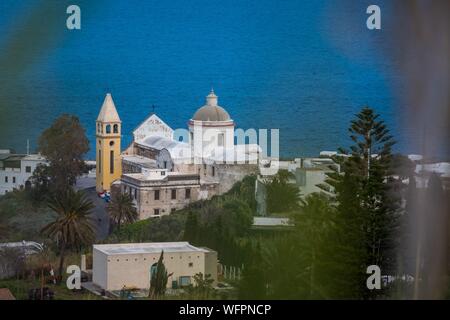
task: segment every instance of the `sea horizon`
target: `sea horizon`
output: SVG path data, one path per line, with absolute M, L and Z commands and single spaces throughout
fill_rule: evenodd
M 66 15 L 48 22 L 63 25 L 52 41 L 34 39 L 36 45 L 45 44 L 33 57 L 17 57 L 27 62 L 15 74 L 0 71 L 0 98 L 3 103 L 1 122 L 4 132 L 0 137 L 0 146 L 24 153 L 29 139 L 31 151 L 36 150 L 38 137 L 62 113 L 77 115 L 86 130 L 90 143 L 89 159 L 95 158 L 95 120 L 106 93 L 111 92 L 123 124 L 123 149 L 131 142 L 133 129 L 153 111 L 173 128 L 186 128 L 189 120 L 198 108 L 204 105 L 205 97 L 213 87 L 219 98 L 219 104 L 227 110 L 236 123 L 236 129 L 280 129 L 280 156 L 286 158 L 301 156 L 316 156 L 323 150 L 333 150 L 350 145 L 347 129 L 354 115 L 365 105 L 372 107 L 387 124 L 397 142 L 394 151 L 408 154 L 421 152 L 417 149 L 419 133 L 403 126 L 406 118 L 401 102 L 402 80 L 393 61 L 384 54 L 390 49 L 389 34 L 389 11 L 383 16 L 387 26 L 375 34 L 365 26 L 367 0 L 357 4 L 346 1 L 290 1 L 279 4 L 267 0 L 239 2 L 198 1 L 188 4 L 182 1 L 172 1 L 169 5 L 151 1 L 133 7 L 125 1 L 101 2 L 95 5 L 82 1 L 83 22 L 81 30 L 67 30 L 64 26 Z M 11 21 L 11 14 L 31 9 L 34 1 L 25 1 L 20 4 L 10 1 L 0 3 L 0 26 L 5 32 L 0 37 L 0 47 L 8 48 L 8 41 L 19 33 L 21 21 Z M 381 1 L 388 9 L 390 4 Z M 339 24 L 345 19 L 346 25 Z

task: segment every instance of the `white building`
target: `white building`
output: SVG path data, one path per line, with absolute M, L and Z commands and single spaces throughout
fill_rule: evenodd
M 213 196 L 226 192 L 238 181 L 247 175 L 257 173 L 261 149 L 256 143 L 235 143 L 235 123 L 226 110 L 218 104 L 218 98 L 212 90 L 206 98 L 206 104 L 195 111 L 186 128 L 173 129 L 154 113 L 150 114 L 133 132 L 133 141 L 123 152 L 119 152 L 120 134 L 114 142 L 106 135 L 97 135 L 97 155 L 108 155 L 108 159 L 103 161 L 103 176 L 97 175 L 97 189 L 110 190 L 111 186 L 124 193 L 130 194 L 135 203 L 140 219 L 165 215 L 182 208 L 192 202 L 203 199 L 209 199 Z M 99 117 L 106 126 L 113 123 L 110 119 L 120 120 L 111 95 L 107 95 L 107 108 L 103 105 Z M 97 130 L 101 130 L 101 125 Z
M 38 154 L 25 155 L 21 154 L 13 154 L 8 150 L 0 150 L 0 195 L 3 195 L 16 189 L 19 190 L 32 183 L 29 180 L 37 166 L 40 164 L 47 164 L 46 159 L 42 156 Z
M 217 282 L 217 252 L 204 248 L 199 248 L 191 245 L 187 242 L 164 242 L 160 243 L 143 243 L 111 244 L 93 245 L 93 284 L 108 291 L 120 290 L 124 287 L 129 288 L 148 289 L 150 285 L 151 274 L 156 271 L 156 266 L 162 251 L 164 251 L 163 261 L 169 275 L 170 274 L 167 285 L 168 288 L 178 288 L 191 284 L 193 276 L 198 273 L 205 275 L 209 274 L 214 281 L 214 286 Z
M 341 167 L 331 159 L 326 157 L 336 155 L 329 152 L 325 153 L 321 151 L 321 157 L 317 158 L 296 158 L 292 160 L 284 161 L 275 159 L 271 160 L 264 159 L 260 164 L 259 169 L 259 173 L 256 183 L 256 193 L 257 211 L 259 215 L 264 216 L 272 214 L 267 211 L 267 191 L 265 185 L 278 170 L 285 170 L 291 173 L 292 177 L 288 181 L 299 188 L 300 197 L 304 198 L 310 194 L 317 193 L 330 194 L 331 188 L 328 192 L 322 188 L 327 186 L 326 181 L 328 173 L 335 171 L 339 172 Z

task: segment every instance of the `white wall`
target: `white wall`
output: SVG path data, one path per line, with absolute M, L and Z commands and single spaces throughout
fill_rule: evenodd
M 25 187 L 25 184 L 33 174 L 34 170 L 36 169 L 37 165 L 41 163 L 46 163 L 42 160 L 29 160 L 28 161 L 26 157 L 21 160 L 21 168 L 10 168 L 0 169 L 0 195 L 4 195 L 5 193 L 13 191 L 13 189 L 20 189 L 21 187 Z M 30 167 L 30 172 L 26 172 L 26 167 Z M 8 177 L 8 182 L 6 182 L 5 177 Z M 15 177 L 15 182 L 13 181 Z
M 105 266 L 103 256 L 94 250 L 93 275 L 93 282 L 98 285 L 107 290 L 121 290 L 123 286 L 149 289 L 150 283 L 150 270 L 152 265 L 158 261 L 160 253 L 125 254 L 113 255 L 109 255 Z M 173 273 L 168 280 L 167 287 L 170 288 L 173 280 L 178 280 L 182 276 L 192 276 L 200 272 L 203 274 L 213 272 L 213 266 L 217 267 L 217 255 L 211 254 L 208 259 L 208 270 L 205 269 L 205 252 L 178 252 L 176 253 L 164 252 L 164 264 L 169 274 Z M 217 281 L 217 271 L 212 276 L 215 281 Z M 105 274 L 107 274 L 107 280 L 103 279 Z M 192 262 L 192 266 L 188 265 Z
M 97 249 L 93 248 L 93 283 L 99 286 L 104 289 L 108 287 L 107 280 L 108 271 L 107 266 L 107 255 Z

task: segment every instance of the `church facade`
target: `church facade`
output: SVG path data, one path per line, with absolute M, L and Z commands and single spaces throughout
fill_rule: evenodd
M 155 114 L 150 114 L 133 132 L 133 142 L 124 150 L 120 152 L 121 121 L 111 96 L 107 94 L 96 123 L 97 133 L 96 147 L 97 159 L 97 192 L 109 191 L 113 188 L 123 193 L 128 193 L 133 199 L 141 219 L 169 214 L 176 210 L 181 209 L 191 202 L 210 198 L 215 195 L 221 194 L 229 190 L 235 182 L 241 180 L 244 176 L 258 171 L 258 163 L 261 151 L 257 144 L 235 144 L 235 123 L 226 110 L 218 105 L 218 98 L 212 90 L 206 98 L 206 104 L 198 109 L 188 123 L 188 128 L 174 130 Z

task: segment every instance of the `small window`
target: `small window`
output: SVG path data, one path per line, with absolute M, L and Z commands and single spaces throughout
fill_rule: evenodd
M 13 179 L 13 183 L 15 184 L 16 182 L 16 177 L 11 178 Z
M 106 133 L 109 134 L 111 133 L 111 125 L 107 124 L 109 125 L 106 125 Z
M 155 216 L 159 216 L 160 214 L 160 209 L 154 209 L 154 214 Z
M 119 129 L 118 124 L 114 124 L 113 129 L 113 133 L 118 133 L 119 131 Z
M 185 189 L 185 197 L 186 199 L 190 199 L 191 197 L 191 190 L 192 189 L 189 188 Z
M 188 266 L 192 268 L 193 266 L 193 262 L 189 262 Z
M 191 282 L 189 276 L 181 276 L 179 279 L 179 283 L 181 287 L 185 286 L 189 286 Z
M 224 135 L 223 133 L 219 133 L 218 138 L 218 146 L 220 147 L 224 146 Z
M 5 183 L 8 183 L 8 176 L 5 176 Z
M 165 176 L 165 171 L 161 171 L 161 176 Z
M 215 176 L 215 168 L 216 167 L 212 166 L 212 176 Z
M 159 200 L 160 198 L 160 190 L 155 190 L 154 193 L 154 200 Z
M 167 161 L 164 161 L 163 164 L 164 169 L 167 169 Z
M 26 173 L 31 173 L 31 166 L 26 166 L 25 169 Z
M 110 146 L 114 146 L 114 141 L 110 141 L 109 144 Z
M 172 189 L 171 192 L 171 198 L 172 200 L 176 199 L 176 189 Z

